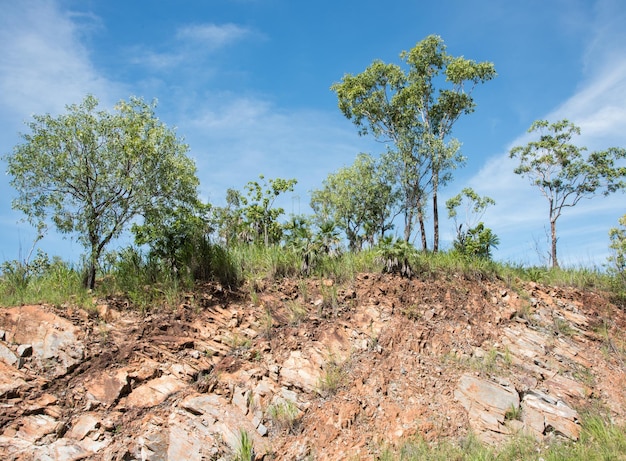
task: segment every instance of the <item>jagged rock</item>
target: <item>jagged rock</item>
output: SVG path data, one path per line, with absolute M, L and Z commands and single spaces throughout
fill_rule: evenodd
M 67 320 L 38 306 L 22 306 L 4 310 L 0 319 L 0 323 L 7 333 L 7 340 L 14 343 L 31 345 L 34 358 L 38 361 L 40 367 L 53 375 L 58 376 L 66 374 L 68 370 L 82 360 L 84 352 L 84 346 L 80 338 L 80 329 Z
M 109 407 L 119 400 L 123 392 L 128 386 L 128 371 L 125 369 L 120 369 L 113 372 L 103 373 L 97 376 L 85 383 L 86 395 L 87 399 L 103 404 L 105 407 Z
M 17 350 L 17 354 L 20 358 L 25 357 L 31 356 L 33 351 L 32 345 L 28 344 L 22 344 L 18 346 Z
M 519 408 L 520 402 L 518 393 L 513 386 L 505 386 L 469 375 L 465 373 L 460 379 L 455 391 L 454 396 L 463 406 L 467 410 L 471 426 L 478 433 L 482 435 L 484 440 L 490 441 L 494 438 L 494 434 L 485 434 L 486 430 L 499 434 L 507 434 L 511 431 L 505 427 L 505 414 L 510 410 Z
M 212 441 L 213 449 L 219 448 L 219 443 L 222 439 L 232 450 L 236 450 L 239 444 L 240 431 L 245 430 L 252 440 L 257 453 L 263 453 L 268 449 L 268 445 L 252 422 L 245 417 L 243 412 L 237 407 L 229 404 L 227 400 L 220 396 L 212 394 L 205 395 L 197 394 L 185 398 L 180 404 L 180 408 L 186 411 L 173 413 L 169 420 L 170 434 L 170 444 L 168 450 L 169 459 L 176 459 L 201 460 L 203 455 L 207 457 L 212 453 L 207 453 L 208 442 Z M 180 456 L 185 453 L 187 457 Z
M 140 386 L 132 391 L 121 405 L 126 408 L 131 407 L 151 407 L 160 404 L 173 394 L 183 389 L 186 385 L 184 382 L 170 375 L 166 375 L 159 378 L 154 379 Z
M 555 399 L 544 393 L 538 391 L 534 391 L 525 395 L 522 401 L 522 420 L 527 428 L 531 430 L 540 437 L 550 431 L 554 431 L 573 440 L 578 440 L 580 432 L 580 426 L 578 423 L 578 415 L 576 411 L 560 400 Z
M 14 352 L 4 344 L 0 343 L 0 360 L 10 366 L 16 366 L 18 362 L 18 358 Z
M 44 414 L 37 414 L 24 417 L 15 422 L 17 429 L 15 432 L 15 437 L 32 442 L 38 441 L 47 435 L 55 432 L 59 423 L 55 418 Z
M 79 415 L 77 419 L 73 421 L 71 429 L 65 434 L 66 438 L 78 440 L 83 440 L 88 434 L 97 429 L 100 425 L 100 421 L 101 419 L 98 414 L 93 412 L 91 413 L 84 413 Z
M 280 369 L 280 377 L 284 385 L 288 387 L 295 387 L 301 389 L 306 392 L 312 392 L 317 388 L 319 379 L 321 374 L 321 365 L 323 361 L 321 355 L 312 350 L 309 351 L 308 357 L 303 355 L 303 351 L 295 350 L 290 352 L 289 356 Z

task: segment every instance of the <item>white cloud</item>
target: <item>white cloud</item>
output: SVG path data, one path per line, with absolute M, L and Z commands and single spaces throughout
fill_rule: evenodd
M 55 112 L 62 110 L 66 104 L 80 102 L 87 93 L 92 93 L 107 102 L 107 96 L 115 85 L 103 78 L 91 64 L 88 51 L 81 43 L 80 30 L 72 20 L 69 14 L 61 12 L 53 1 L 45 0 L 24 2 L 3 2 L 3 13 L 0 18 L 0 103 L 3 119 L 24 119 L 34 113 Z
M 242 40 L 253 35 L 260 36 L 249 29 L 232 23 L 219 25 L 210 24 L 187 25 L 178 29 L 174 35 L 174 40 L 169 43 L 160 44 L 162 51 L 155 50 L 153 46 L 137 45 L 130 50 L 131 60 L 134 64 L 143 65 L 151 69 L 160 71 L 179 68 L 180 63 L 203 62 L 202 57 Z M 203 72 L 207 72 L 204 67 Z
M 624 16 L 625 10 L 619 2 L 609 0 L 597 2 L 597 16 L 594 21 L 594 37 L 586 51 L 584 64 L 587 68 L 588 77 L 580 86 L 578 91 L 548 114 L 538 117 L 552 122 L 566 118 L 581 127 L 582 134 L 573 140 L 577 145 L 587 147 L 589 151 L 605 149 L 612 146 L 626 147 L 626 57 L 623 52 L 626 43 L 623 22 L 614 20 Z M 538 256 L 537 246 L 547 246 L 546 229 L 548 225 L 548 203 L 536 187 L 532 187 L 526 180 L 514 174 L 516 162 L 508 157 L 508 151 L 514 146 L 526 144 L 532 136 L 524 133 L 510 143 L 506 152 L 492 158 L 484 166 L 469 182 L 480 194 L 494 197 L 498 204 L 487 212 L 485 219 L 502 240 L 502 251 L 495 253 L 499 258 L 536 264 Z M 574 207 L 565 209 L 557 224 L 559 260 L 563 264 L 603 264 L 608 254 L 608 229 L 615 226 L 618 218 L 626 212 L 623 194 L 618 194 L 607 197 L 597 197 L 590 200 L 584 200 Z
M 221 25 L 212 24 L 189 25 L 179 29 L 176 34 L 176 38 L 183 41 L 190 42 L 200 45 L 209 50 L 214 50 L 225 46 L 240 40 L 251 34 L 250 30 L 235 24 L 230 23 Z
M 196 107 L 202 108 L 181 122 L 185 127 L 185 137 L 191 148 L 191 155 L 196 159 L 202 184 L 206 187 L 202 194 L 208 195 L 211 201 L 218 204 L 223 200 L 226 189 L 230 187 L 241 188 L 246 182 L 256 179 L 260 173 L 267 178 L 293 178 L 295 173 L 299 182 L 295 195 L 299 195 L 303 211 L 308 201 L 308 192 L 314 188 L 318 188 L 329 173 L 344 165 L 351 164 L 359 151 L 366 150 L 370 140 L 358 137 L 353 128 L 339 113 L 307 110 L 281 110 L 268 101 L 260 98 L 239 96 L 229 93 L 213 95 L 197 101 Z

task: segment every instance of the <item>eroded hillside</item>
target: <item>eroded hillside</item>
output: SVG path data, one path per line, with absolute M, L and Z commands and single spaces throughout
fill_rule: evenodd
M 145 314 L 128 309 L 121 300 L 101 300 L 96 312 L 46 306 L 26 306 L 0 309 L 0 458 L 8 460 L 195 460 L 228 459 L 241 443 L 241 430 L 248 434 L 257 459 L 296 460 L 375 459 L 382 449 L 418 434 L 430 442 L 444 438 L 461 441 L 471 431 L 488 444 L 498 444 L 522 430 L 541 438 L 579 438 L 581 412 L 588 408 L 603 409 L 619 424 L 626 420 L 626 316 L 603 293 L 535 284 L 453 276 L 410 280 L 389 275 L 363 274 L 350 282 L 338 284 L 330 280 L 284 280 L 279 283 L 261 281 L 234 293 L 214 284 L 199 287 L 176 311 L 153 310 Z

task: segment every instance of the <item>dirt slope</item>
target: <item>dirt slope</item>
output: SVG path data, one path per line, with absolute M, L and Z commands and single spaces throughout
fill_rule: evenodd
M 66 307 L 28 306 L 0 309 L 0 460 L 182 460 L 228 459 L 240 444 L 242 430 L 248 434 L 257 459 L 375 459 L 382 447 L 418 434 L 431 442 L 446 436 L 458 441 L 472 431 L 487 443 L 499 443 L 521 430 L 542 437 L 578 438 L 580 412 L 589 407 L 605 409 L 618 424 L 626 418 L 626 316 L 603 293 L 525 283 L 450 276 L 433 279 L 404 279 L 389 275 L 362 274 L 354 281 L 338 285 L 330 280 L 286 280 L 273 284 L 262 281 L 234 293 L 214 284 L 202 286 L 174 311 L 155 310 L 144 315 L 127 309 L 121 300 L 101 301 L 96 314 Z

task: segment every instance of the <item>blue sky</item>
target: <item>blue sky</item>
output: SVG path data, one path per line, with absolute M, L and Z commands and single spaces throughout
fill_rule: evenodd
M 326 175 L 352 163 L 358 152 L 381 153 L 382 145 L 358 136 L 355 127 L 339 113 L 335 94 L 328 88 L 346 73 L 360 73 L 375 59 L 400 63 L 398 56 L 429 34 L 442 36 L 450 54 L 494 62 L 499 77 L 476 90 L 477 112 L 458 121 L 454 131 L 469 162 L 443 191 L 441 216 L 445 199 L 468 186 L 498 202 L 483 218 L 501 240 L 496 259 L 526 264 L 544 263 L 547 252 L 548 202 L 524 179 L 514 175 L 515 162 L 507 157 L 511 147 L 528 142 L 526 131 L 534 120 L 567 118 L 580 125 L 583 133 L 576 142 L 593 150 L 626 144 L 626 4 L 621 0 L 530 0 L 518 3 L 498 0 L 385 1 L 201 0 L 0 0 L 0 153 L 9 154 L 33 114 L 62 113 L 66 105 L 80 102 L 90 92 L 107 108 L 132 95 L 159 100 L 157 115 L 186 140 L 198 168 L 202 197 L 214 204 L 223 204 L 227 187 L 239 188 L 260 175 L 298 179 L 297 191 L 284 201 L 288 212 L 308 211 L 309 191 L 320 187 Z M 584 201 L 565 212 L 558 222 L 560 262 L 565 265 L 602 265 L 608 254 L 608 231 L 626 211 L 624 194 Z M 0 260 L 23 257 L 32 244 L 34 232 L 10 206 L 13 193 L 6 175 L 0 180 Z M 40 247 L 50 253 L 76 261 L 83 250 L 78 243 L 49 231 Z M 452 239 L 453 224 L 446 218 L 441 224 L 443 247 Z

